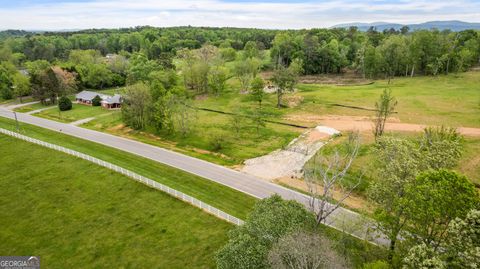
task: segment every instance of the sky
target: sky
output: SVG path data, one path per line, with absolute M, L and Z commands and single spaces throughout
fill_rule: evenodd
M 35 1 L 19 0 L 0 0 L 0 29 L 49 30 L 65 30 L 95 28 L 116 28 L 148 25 L 161 27 L 176 26 L 208 26 L 249 27 L 275 29 L 321 28 L 349 22 L 373 22 L 384 21 L 403 24 L 418 23 L 435 20 L 460 20 L 472 22 L 480 22 L 480 0 L 436 0 L 432 1 L 420 0 L 317 0 L 303 1 L 281 0 L 130 0 L 39 0 Z

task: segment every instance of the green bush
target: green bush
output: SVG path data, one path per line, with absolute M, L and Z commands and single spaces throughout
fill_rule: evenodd
M 60 111 L 64 111 L 71 110 L 72 108 L 72 103 L 70 99 L 64 96 L 60 98 L 58 102 L 58 106 L 60 110 Z
M 100 106 L 101 104 L 102 99 L 101 97 L 97 95 L 98 96 L 95 96 L 92 100 L 92 106 Z

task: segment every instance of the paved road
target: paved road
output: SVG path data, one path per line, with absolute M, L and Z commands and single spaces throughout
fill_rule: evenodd
M 277 193 L 285 199 L 294 200 L 308 206 L 308 197 L 303 194 L 266 181 L 256 177 L 249 175 L 215 164 L 168 150 L 128 139 L 68 124 L 61 123 L 21 113 L 17 113 L 17 117 L 20 122 L 27 123 L 98 143 L 125 151 L 171 166 L 224 185 L 258 198 L 265 198 Z M 347 209 L 341 208 L 327 220 L 327 225 L 346 232 L 363 239 L 373 225 L 372 220 L 367 220 L 360 215 Z M 7 118 L 14 119 L 13 113 L 7 109 L 0 107 L 0 115 Z M 381 236 L 376 236 L 370 240 L 378 244 L 385 245 L 387 241 Z

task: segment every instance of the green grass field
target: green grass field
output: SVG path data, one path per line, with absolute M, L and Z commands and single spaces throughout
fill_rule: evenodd
M 50 109 L 39 112 L 33 115 L 44 118 L 58 121 L 68 123 L 92 117 L 94 117 L 112 113 L 112 111 L 105 109 L 100 106 L 96 107 L 78 104 L 73 104 L 72 109 L 67 111 L 61 111 L 58 109 Z
M 245 218 L 252 209 L 256 199 L 243 193 L 229 188 L 222 185 L 179 170 L 139 156 L 105 146 L 38 127 L 21 123 L 20 126 L 23 134 L 28 136 L 59 145 L 84 153 L 115 164 L 157 181 L 177 190 L 181 191 L 205 202 L 239 218 Z M 0 117 L 0 127 L 7 129 L 14 130 L 15 126 L 14 121 Z
M 331 106 L 337 104 L 373 108 L 376 101 L 384 88 L 390 88 L 398 101 L 397 112 L 394 116 L 398 118 L 401 122 L 434 125 L 445 125 L 455 127 L 480 127 L 480 72 L 468 72 L 446 76 L 430 77 L 398 78 L 392 79 L 390 86 L 386 81 L 380 80 L 371 85 L 357 86 L 341 86 L 304 84 L 297 86 L 300 90 L 299 94 L 304 97 L 304 103 L 297 109 L 289 109 L 289 114 L 341 115 L 356 116 L 372 116 L 373 112 L 361 110 Z
M 0 134 L 1 175 L 0 182 L 0 217 L 2 225 L 0 231 L 0 252 L 4 255 L 40 255 L 42 267 L 48 268 L 214 268 L 214 252 L 227 242 L 227 232 L 233 226 L 189 205 L 107 169 L 74 157 L 9 137 Z

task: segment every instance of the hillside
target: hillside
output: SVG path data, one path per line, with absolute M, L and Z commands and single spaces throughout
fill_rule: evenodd
M 480 30 L 480 23 L 474 23 L 459 21 L 430 21 L 425 23 L 415 24 L 400 24 L 385 22 L 361 23 L 353 23 L 339 24 L 330 28 L 348 28 L 353 26 L 358 27 L 359 30 L 363 31 L 367 31 L 371 27 L 375 27 L 379 31 L 387 30 L 393 28 L 397 30 L 401 29 L 404 26 L 408 26 L 412 30 L 428 30 L 433 29 L 444 30 L 461 31 L 471 29 Z

